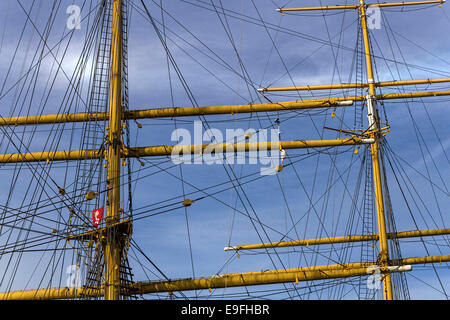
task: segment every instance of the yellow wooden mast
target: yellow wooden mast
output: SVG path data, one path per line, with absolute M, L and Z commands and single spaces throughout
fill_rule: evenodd
M 355 6 L 343 6 L 321 7 L 307 8 L 279 9 L 280 12 L 287 11 L 327 10 L 352 9 L 358 9 L 360 19 L 364 45 L 364 51 L 366 63 L 367 79 L 368 77 L 367 85 L 369 92 L 366 98 L 368 123 L 368 128 L 371 138 L 375 140 L 370 146 L 373 170 L 374 187 L 376 203 L 378 230 L 378 239 L 380 244 L 379 263 L 382 269 L 386 270 L 390 263 L 389 253 L 388 238 L 386 227 L 386 221 L 382 182 L 382 168 L 380 165 L 380 142 L 383 137 L 380 133 L 380 123 L 377 106 L 376 91 L 372 62 L 372 55 L 370 45 L 367 23 L 366 9 L 368 6 L 379 7 L 385 7 L 409 5 L 430 4 L 437 3 L 442 4 L 446 0 L 434 1 L 422 1 L 395 3 L 374 4 L 366 5 L 365 0 L 359 0 L 359 5 Z M 382 278 L 385 300 L 393 300 L 393 292 L 390 272 L 385 272 Z
M 212 115 L 281 111 L 350 106 L 356 101 L 365 101 L 367 96 L 346 96 L 342 97 L 334 97 L 319 99 L 306 99 L 299 101 L 289 101 L 236 105 L 205 106 L 197 107 L 158 108 L 134 110 L 127 110 L 122 112 L 122 119 L 127 120 L 149 119 L 156 118 L 167 118 Z M 77 122 L 102 121 L 108 119 L 109 113 L 81 113 L 53 114 L 34 116 L 25 116 L 4 118 L 0 118 L 0 126 L 17 126 L 47 124 Z M 378 100 L 409 99 L 427 97 L 445 96 L 450 95 L 450 90 L 441 90 L 439 91 L 405 92 L 400 93 L 378 94 L 374 97 Z M 335 85 L 327 85 L 277 88 L 265 88 L 259 90 L 261 91 L 289 91 L 351 88 L 346 84 L 337 84 Z M 416 84 L 444 82 L 450 82 L 450 78 L 445 81 L 434 81 L 439 79 L 431 79 L 427 80 L 417 80 L 408 84 Z M 361 84 L 361 87 L 368 87 L 368 84 Z M 398 81 L 404 83 L 407 81 Z
M 358 262 L 296 268 L 277 270 L 269 270 L 241 273 L 230 273 L 220 274 L 213 277 L 181 279 L 166 281 L 139 281 L 131 285 L 134 294 L 143 294 L 163 292 L 171 292 L 204 289 L 211 289 L 244 286 L 260 285 L 291 282 L 296 283 L 305 281 L 331 279 L 343 278 L 368 275 L 373 268 L 379 262 L 375 261 Z M 95 297 L 104 293 L 104 288 L 94 289 L 82 287 L 80 288 L 54 288 L 34 290 L 29 290 L 0 293 L 0 300 L 8 299 L 19 300 L 54 299 L 70 299 L 86 297 Z M 396 265 L 384 267 L 380 267 L 380 272 L 386 273 L 411 271 L 414 264 L 438 263 L 450 261 L 450 255 L 444 255 L 440 256 L 432 256 L 405 258 L 396 261 Z
M 379 237 L 380 249 L 380 265 L 386 268 L 389 264 L 389 252 L 386 227 L 384 203 L 381 175 L 380 156 L 379 152 L 380 148 L 380 135 L 377 131 L 380 127 L 378 111 L 376 104 L 374 80 L 369 39 L 367 26 L 366 11 L 364 0 L 360 0 L 360 12 L 361 26 L 363 33 L 366 61 L 366 67 L 368 76 L 369 94 L 367 97 L 367 115 L 369 122 L 369 128 L 371 131 L 371 136 L 375 141 L 370 147 L 372 159 L 375 196 L 376 202 L 377 216 Z M 384 296 L 386 300 L 392 300 L 393 298 L 391 277 L 390 273 L 386 273 L 383 277 Z
M 365 88 L 369 87 L 369 83 L 342 83 L 340 84 L 316 85 L 299 86 L 291 87 L 279 87 L 261 88 L 257 90 L 260 92 L 285 91 L 306 91 L 317 90 L 340 89 Z M 413 85 L 428 84 L 450 82 L 450 78 L 439 78 L 437 79 L 432 79 L 410 80 L 388 81 L 378 82 L 374 83 L 374 87 L 381 87 L 402 86 Z
M 111 67 L 110 78 L 109 117 L 108 145 L 107 158 L 108 175 L 107 184 L 107 206 L 106 225 L 108 229 L 106 240 L 104 247 L 105 271 L 105 285 L 104 296 L 105 300 L 116 300 L 120 299 L 120 274 L 121 254 L 123 246 L 123 240 L 116 227 L 111 225 L 120 221 L 120 177 L 122 145 L 122 97 L 121 99 L 122 81 L 122 0 L 113 0 L 112 15 Z
M 200 154 L 206 151 L 220 153 L 233 152 L 243 152 L 267 150 L 294 149 L 313 148 L 370 144 L 374 142 L 373 138 L 356 136 L 345 139 L 325 140 L 302 140 L 271 142 L 249 142 L 227 143 L 213 144 L 191 145 L 167 145 L 143 147 L 130 147 L 122 146 L 121 155 L 124 158 L 134 158 L 160 156 Z M 94 150 L 68 150 L 66 151 L 42 152 L 29 153 L 7 154 L 0 155 L 0 163 L 40 162 L 66 161 L 75 160 L 98 159 L 103 158 L 106 154 L 108 158 L 112 155 L 109 151 L 104 153 Z M 113 172 L 109 177 L 114 177 Z
M 122 145 L 122 120 L 130 119 L 261 112 L 297 109 L 323 108 L 352 105 L 353 101 L 367 101 L 369 128 L 364 136 L 352 136 L 347 139 L 306 141 L 302 140 L 290 141 L 280 141 L 277 146 L 285 149 L 294 148 L 304 148 L 364 144 L 370 144 L 372 159 L 377 210 L 378 234 L 348 237 L 304 240 L 296 243 L 281 244 L 277 246 L 319 244 L 375 240 L 380 242 L 380 255 L 377 261 L 362 263 L 357 262 L 344 264 L 259 272 L 227 274 L 208 278 L 186 279 L 152 282 L 137 282 L 130 288 L 139 294 L 250 285 L 327 279 L 366 275 L 371 265 L 377 265 L 383 275 L 384 299 L 393 299 L 390 273 L 409 271 L 412 264 L 432 263 L 450 261 L 450 255 L 409 258 L 393 261 L 389 260 L 388 239 L 394 237 L 417 237 L 450 234 L 450 229 L 421 230 L 392 234 L 387 233 L 386 229 L 379 150 L 383 133 L 380 125 L 377 108 L 377 100 L 450 95 L 450 91 L 435 91 L 387 94 L 380 95 L 376 93 L 376 87 L 385 86 L 448 82 L 450 79 L 440 79 L 379 82 L 374 81 L 366 15 L 366 8 L 372 6 L 381 7 L 426 4 L 441 4 L 446 1 L 423 1 L 375 4 L 365 4 L 364 0 L 360 0 L 358 5 L 279 9 L 278 12 L 298 11 L 355 9 L 359 11 L 363 36 L 368 80 L 367 84 L 346 84 L 284 88 L 264 88 L 259 91 L 313 90 L 364 87 L 369 88 L 369 94 L 364 97 L 360 96 L 235 106 L 216 106 L 197 108 L 170 108 L 128 111 L 123 110 L 121 93 L 122 83 L 122 0 L 112 0 L 112 23 L 110 101 L 108 113 L 35 116 L 0 119 L 0 125 L 6 126 L 13 125 L 44 124 L 63 122 L 101 121 L 107 119 L 109 123 L 107 138 L 109 147 L 103 154 L 95 150 L 61 151 L 13 154 L 0 155 L 0 163 L 7 163 L 90 159 L 106 157 L 108 170 L 106 228 L 98 230 L 89 231 L 79 235 L 68 235 L 67 240 L 85 241 L 91 236 L 96 235 L 98 240 L 102 242 L 105 260 L 105 282 L 101 290 L 81 287 L 74 289 L 64 288 L 42 289 L 0 293 L 0 299 L 67 299 L 103 295 L 106 300 L 118 300 L 122 295 L 119 270 L 126 240 L 133 224 L 129 220 L 121 221 L 120 170 L 121 158 L 171 155 L 173 150 L 188 154 L 204 150 L 209 145 L 176 146 L 134 147 Z M 249 143 L 219 144 L 215 149 L 224 152 L 245 152 L 262 148 L 269 149 L 273 147 L 270 142 Z M 245 245 L 227 248 L 231 250 L 247 249 Z M 260 244 L 259 248 L 272 246 L 276 248 L 277 244 Z M 100 236 L 106 231 L 106 237 Z
M 226 251 L 231 251 L 250 250 L 272 248 L 318 245 L 329 244 L 359 242 L 374 242 L 379 240 L 379 234 L 368 234 L 366 235 L 356 235 L 333 237 L 313 239 L 296 240 L 288 241 L 282 241 L 259 244 L 247 244 L 230 246 L 223 249 Z M 388 239 L 396 239 L 420 237 L 424 237 L 442 235 L 450 235 L 450 228 L 446 228 L 444 229 L 420 230 L 415 230 L 392 233 L 387 234 Z

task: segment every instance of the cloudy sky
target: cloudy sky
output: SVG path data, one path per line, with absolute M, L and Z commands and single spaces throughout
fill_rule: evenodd
M 244 272 L 360 261 L 362 245 L 304 248 L 265 252 L 241 252 L 239 257 L 222 249 L 230 245 L 335 236 L 362 233 L 363 207 L 365 179 L 364 148 L 347 147 L 327 150 L 289 150 L 286 168 L 278 174 L 262 176 L 259 169 L 269 167 L 260 156 L 254 165 L 246 157 L 243 164 L 174 164 L 169 157 L 146 159 L 144 168 L 135 160 L 130 162 L 133 172 L 134 240 L 168 278 L 201 277 L 230 272 Z M 263 87 L 324 84 L 367 81 L 358 39 L 358 14 L 355 10 L 280 14 L 276 8 L 323 5 L 335 5 L 336 1 L 222 0 L 144 0 L 155 25 L 153 26 L 141 2 L 132 0 L 128 38 L 128 72 L 129 108 L 189 107 L 272 102 L 366 94 L 363 90 L 272 93 L 263 96 L 255 89 Z M 89 81 L 92 70 L 92 55 L 88 57 L 80 74 L 80 57 L 91 34 L 100 1 L 82 1 L 5 0 L 0 2 L 0 93 L 2 117 L 87 111 L 89 103 Z M 381 121 L 390 127 L 385 146 L 385 165 L 393 218 L 398 231 L 448 227 L 449 205 L 448 178 L 450 174 L 449 149 L 450 139 L 448 100 L 445 96 L 412 100 L 388 100 L 379 106 Z M 450 47 L 448 36 L 450 29 L 450 9 L 444 4 L 382 9 L 373 20 L 375 27 L 370 30 L 376 81 L 450 78 Z M 348 130 L 367 128 L 366 112 L 361 103 L 351 107 L 297 112 L 229 115 L 195 118 L 139 120 L 143 128 L 130 121 L 130 145 L 135 146 L 171 145 L 174 130 L 182 128 L 190 131 L 194 143 L 194 121 L 202 121 L 203 129 L 214 128 L 226 135 L 226 129 L 277 129 L 274 120 L 280 118 L 281 140 L 312 140 L 344 138 L 342 134 L 323 127 Z M 1 205 L 16 209 L 38 200 L 30 193 L 45 186 L 39 199 L 47 204 L 55 195 L 55 185 L 64 186 L 81 201 L 85 190 L 70 190 L 78 178 L 76 165 L 67 173 L 65 167 L 56 165 L 50 170 L 42 164 L 20 167 L 4 166 L 0 174 L 7 183 L 1 186 Z M 2 133 L 1 153 L 17 153 L 19 149 L 30 151 L 80 149 L 83 125 L 45 126 L 35 132 L 18 127 Z M 49 282 L 47 265 L 60 263 L 62 271 L 71 260 L 57 260 L 48 253 L 29 253 L 22 255 L 7 253 L 0 260 L 6 275 L 0 282 L 0 289 L 46 287 Z M 286 285 L 212 291 L 214 298 L 233 292 L 242 293 L 244 297 L 290 298 L 300 294 L 300 298 L 355 299 L 358 281 L 344 285 L 330 282 L 310 283 L 311 293 L 303 286 Z M 445 299 L 450 292 L 450 273 L 446 262 L 436 266 L 413 266 L 414 271 L 406 276 L 411 299 Z M 400 240 L 402 257 L 448 254 L 449 238 L 437 237 L 422 241 Z M 163 277 L 142 255 L 132 252 L 129 259 L 137 280 L 155 280 Z M 449 90 L 448 83 L 383 89 L 379 93 Z M 6 226 L 0 235 L 2 246 L 26 236 Z M 80 29 L 68 30 L 73 6 L 81 9 Z M 47 212 L 44 217 L 67 217 L 68 211 L 59 203 L 55 213 Z M 26 228 L 47 232 L 42 219 L 32 223 L 28 218 Z M 189 208 L 179 208 L 184 198 L 199 199 Z M 35 181 L 36 171 L 45 173 L 46 183 Z M 209 296 L 205 290 L 188 295 Z M 339 1 L 343 4 L 353 4 L 357 1 Z M 269 138 L 258 134 L 259 142 Z M 6 210 L 3 217 L 10 217 L 11 212 Z M 378 227 L 373 219 L 374 233 Z

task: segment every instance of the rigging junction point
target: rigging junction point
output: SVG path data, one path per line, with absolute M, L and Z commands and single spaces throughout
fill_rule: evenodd
M 276 88 L 260 88 L 259 92 L 363 88 L 368 88 L 368 96 L 341 97 L 259 104 L 216 106 L 193 108 L 157 108 L 146 110 L 125 111 L 122 105 L 122 65 L 123 61 L 122 42 L 123 33 L 122 0 L 112 0 L 111 60 L 109 110 L 105 113 L 86 113 L 0 118 L 0 126 L 36 125 L 69 122 L 108 121 L 107 147 L 101 152 L 97 150 L 76 150 L 11 154 L 0 155 L 0 163 L 10 163 L 50 161 L 78 161 L 105 158 L 108 172 L 106 227 L 77 234 L 70 233 L 62 235 L 67 241 L 94 242 L 102 251 L 105 257 L 104 282 L 99 288 L 58 288 L 5 292 L 0 294 L 0 299 L 67 299 L 103 296 L 105 300 L 117 300 L 127 293 L 140 294 L 267 284 L 341 278 L 367 275 L 375 265 L 382 275 L 384 297 L 387 301 L 393 299 L 391 273 L 410 271 L 415 264 L 450 262 L 450 255 L 418 257 L 395 260 L 390 258 L 388 241 L 392 239 L 444 235 L 450 234 L 450 229 L 420 230 L 392 233 L 386 232 L 386 223 L 382 182 L 383 169 L 380 165 L 380 148 L 385 132 L 380 123 L 377 105 L 378 101 L 390 99 L 406 99 L 450 95 L 450 91 L 433 91 L 389 94 L 377 94 L 376 87 L 401 86 L 450 82 L 449 78 L 400 81 L 374 82 L 371 51 L 365 10 L 369 7 L 387 7 L 429 4 L 441 4 L 446 1 L 425 1 L 367 4 L 362 0 L 356 5 L 350 5 L 301 8 L 280 8 L 278 12 L 322 10 L 357 10 L 360 18 L 368 82 Z M 348 139 L 307 141 L 301 140 L 278 142 L 282 149 L 313 148 L 366 144 L 370 145 L 378 227 L 378 234 L 348 236 L 248 245 L 237 245 L 224 248 L 233 251 L 291 246 L 302 246 L 367 241 L 378 241 L 380 245 L 379 260 L 364 263 L 360 262 L 279 270 L 271 270 L 254 272 L 222 274 L 207 278 L 184 279 L 163 281 L 139 282 L 125 284 L 121 281 L 119 267 L 126 255 L 132 233 L 132 220 L 122 218 L 120 186 L 121 182 L 120 168 L 122 159 L 170 155 L 176 146 L 131 147 L 124 144 L 122 137 L 123 120 L 161 117 L 181 117 L 205 115 L 247 113 L 351 106 L 356 101 L 365 101 L 367 106 L 368 127 L 364 137 L 355 135 Z M 264 147 L 270 150 L 270 142 L 252 144 L 247 142 L 242 144 L 224 144 L 219 147 L 226 153 L 230 146 L 234 152 L 246 152 Z M 208 145 L 189 145 L 180 150 L 184 155 L 203 151 Z

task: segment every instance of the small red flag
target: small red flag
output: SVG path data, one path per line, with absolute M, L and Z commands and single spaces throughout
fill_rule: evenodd
M 92 217 L 94 226 L 97 227 L 99 225 L 103 215 L 103 205 L 101 208 L 95 209 L 93 210 Z

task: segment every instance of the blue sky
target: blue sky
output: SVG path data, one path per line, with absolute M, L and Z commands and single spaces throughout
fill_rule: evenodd
M 361 233 L 361 191 L 356 210 L 351 207 L 364 148 L 355 156 L 351 147 L 310 156 L 306 150 L 288 150 L 289 161 L 295 162 L 277 175 L 259 176 L 260 165 L 186 165 L 176 166 L 167 158 L 149 159 L 146 167 L 141 168 L 136 160 L 131 163 L 137 181 L 133 186 L 133 204 L 138 213 L 158 206 L 159 202 L 181 203 L 184 194 L 196 192 L 191 198 L 205 196 L 197 190 L 223 183 L 220 187 L 207 189 L 208 193 L 228 189 L 195 202 L 192 206 L 137 220 L 134 225 L 133 239 L 169 278 L 211 276 L 217 273 L 254 271 L 341 262 L 346 251 L 347 261 L 359 261 L 361 247 L 338 250 L 329 256 L 331 247 L 302 248 L 296 251 L 280 250 L 277 256 L 242 252 L 240 258 L 222 249 L 229 245 L 277 241 L 285 234 L 290 240 Z M 165 32 L 168 47 L 195 100 L 189 99 L 171 64 L 169 80 L 166 54 L 151 24 L 139 9 L 133 8 L 129 36 L 129 109 L 200 106 L 267 102 L 255 89 L 259 87 L 325 84 L 355 81 L 353 58 L 357 32 L 357 15 L 355 11 L 279 15 L 276 8 L 336 4 L 332 1 L 307 2 L 291 1 L 178 1 L 163 1 L 163 14 L 158 1 L 145 1 L 161 32 Z M 20 91 L 21 84 L 26 89 L 33 79 L 23 80 L 22 76 L 33 64 L 33 55 L 40 52 L 39 33 L 43 35 L 53 1 L 6 0 L 0 3 L 1 25 L 0 69 L 2 117 L 19 114 L 54 113 L 60 108 L 66 111 L 84 111 L 91 67 L 88 62 L 77 99 L 69 104 L 64 97 L 94 16 L 81 22 L 81 28 L 71 33 L 66 27 L 67 7 L 74 4 L 82 7 L 83 18 L 98 1 L 56 1 L 57 11 L 40 67 L 32 69 L 37 79 L 34 91 Z M 387 101 L 379 108 L 382 121 L 387 119 L 390 129 L 386 139 L 397 156 L 390 160 L 404 169 L 397 179 L 407 179 L 407 189 L 400 189 L 386 161 L 390 195 L 397 231 L 448 227 L 448 193 L 450 130 L 446 96 L 413 101 Z M 449 77 L 449 49 L 450 9 L 445 4 L 440 8 L 434 6 L 383 9 L 380 29 L 370 30 L 376 71 L 376 81 L 405 80 Z M 323 127 L 352 129 L 361 118 L 363 127 L 367 125 L 366 110 L 357 118 L 359 104 L 354 107 L 336 109 L 336 117 L 331 118 L 331 109 L 299 114 L 294 113 L 212 116 L 205 125 L 225 132 L 226 128 L 273 128 L 274 119 L 281 117 L 281 140 L 337 139 L 340 135 Z M 175 128 L 184 128 L 193 133 L 193 118 L 180 118 L 175 121 L 168 119 L 142 120 L 143 129 L 130 122 L 131 145 L 144 146 L 175 144 L 170 138 Z M 449 293 L 450 274 L 446 263 L 433 269 L 417 267 L 407 278 L 411 299 L 443 299 L 442 286 Z M 28 253 L 19 259 L 15 288 L 52 285 L 44 267 L 51 259 L 50 254 Z M 74 131 L 64 130 L 57 145 L 47 145 L 48 131 L 18 133 L 12 140 L 17 144 L 20 139 L 30 151 L 79 149 L 81 125 L 77 124 Z M 13 170 L 2 170 L 0 174 L 8 183 L 1 186 L 1 204 L 14 207 L 33 202 L 26 192 L 26 186 L 38 187 L 25 165 L 9 201 L 8 193 L 13 182 Z M 402 257 L 448 254 L 448 238 L 435 238 L 442 246 L 438 248 L 432 240 L 426 239 L 426 250 L 421 242 L 401 241 Z M 55 182 L 70 188 L 76 180 L 75 168 L 66 177 L 64 169 L 51 168 L 43 199 L 55 196 Z M 270 101 L 284 101 L 355 93 L 336 90 L 336 92 L 267 94 Z M 341 290 L 316 291 L 301 298 L 354 299 L 354 287 L 347 285 Z M 161 275 L 139 255 L 146 268 L 142 269 L 130 255 L 136 280 L 154 280 Z M 405 91 L 448 90 L 448 84 L 400 88 Z M 241 181 L 256 180 L 231 189 L 229 174 L 244 177 Z M 7 261 L 18 261 L 17 254 L 12 257 L 5 255 L 0 261 L 0 268 L 13 272 Z M 3 153 L 16 153 L 18 149 L 4 138 L 0 147 Z M 68 216 L 67 210 L 59 203 L 57 213 L 48 212 L 45 217 Z M 26 18 L 24 11 L 30 10 L 34 26 L 28 22 L 23 38 L 19 41 Z M 48 91 L 48 79 L 55 78 L 55 84 L 45 104 L 42 99 Z M 244 214 L 258 218 L 264 225 L 255 227 Z M 263 286 L 248 290 L 283 289 L 283 286 Z M 64 267 L 71 264 L 72 253 L 67 253 L 67 260 L 58 262 Z M 212 294 L 232 293 L 232 289 L 219 289 Z M 67 37 L 55 48 L 62 35 L 71 34 L 70 44 Z M 8 280 L 1 280 L 0 289 L 9 288 Z M 269 298 L 288 298 L 288 294 L 280 293 Z M 48 232 L 44 227 L 34 224 L 33 229 Z M 1 235 L 0 241 L 7 241 L 8 232 Z M 208 296 L 208 291 L 188 294 Z M 14 105 L 23 106 L 22 111 L 12 109 Z M 44 165 L 33 168 L 47 172 Z M 396 92 L 383 87 L 382 93 Z M 409 208 L 403 200 L 403 193 L 408 200 Z M 135 0 L 135 5 L 142 9 L 140 2 Z M 368 79 L 363 71 L 362 80 Z

